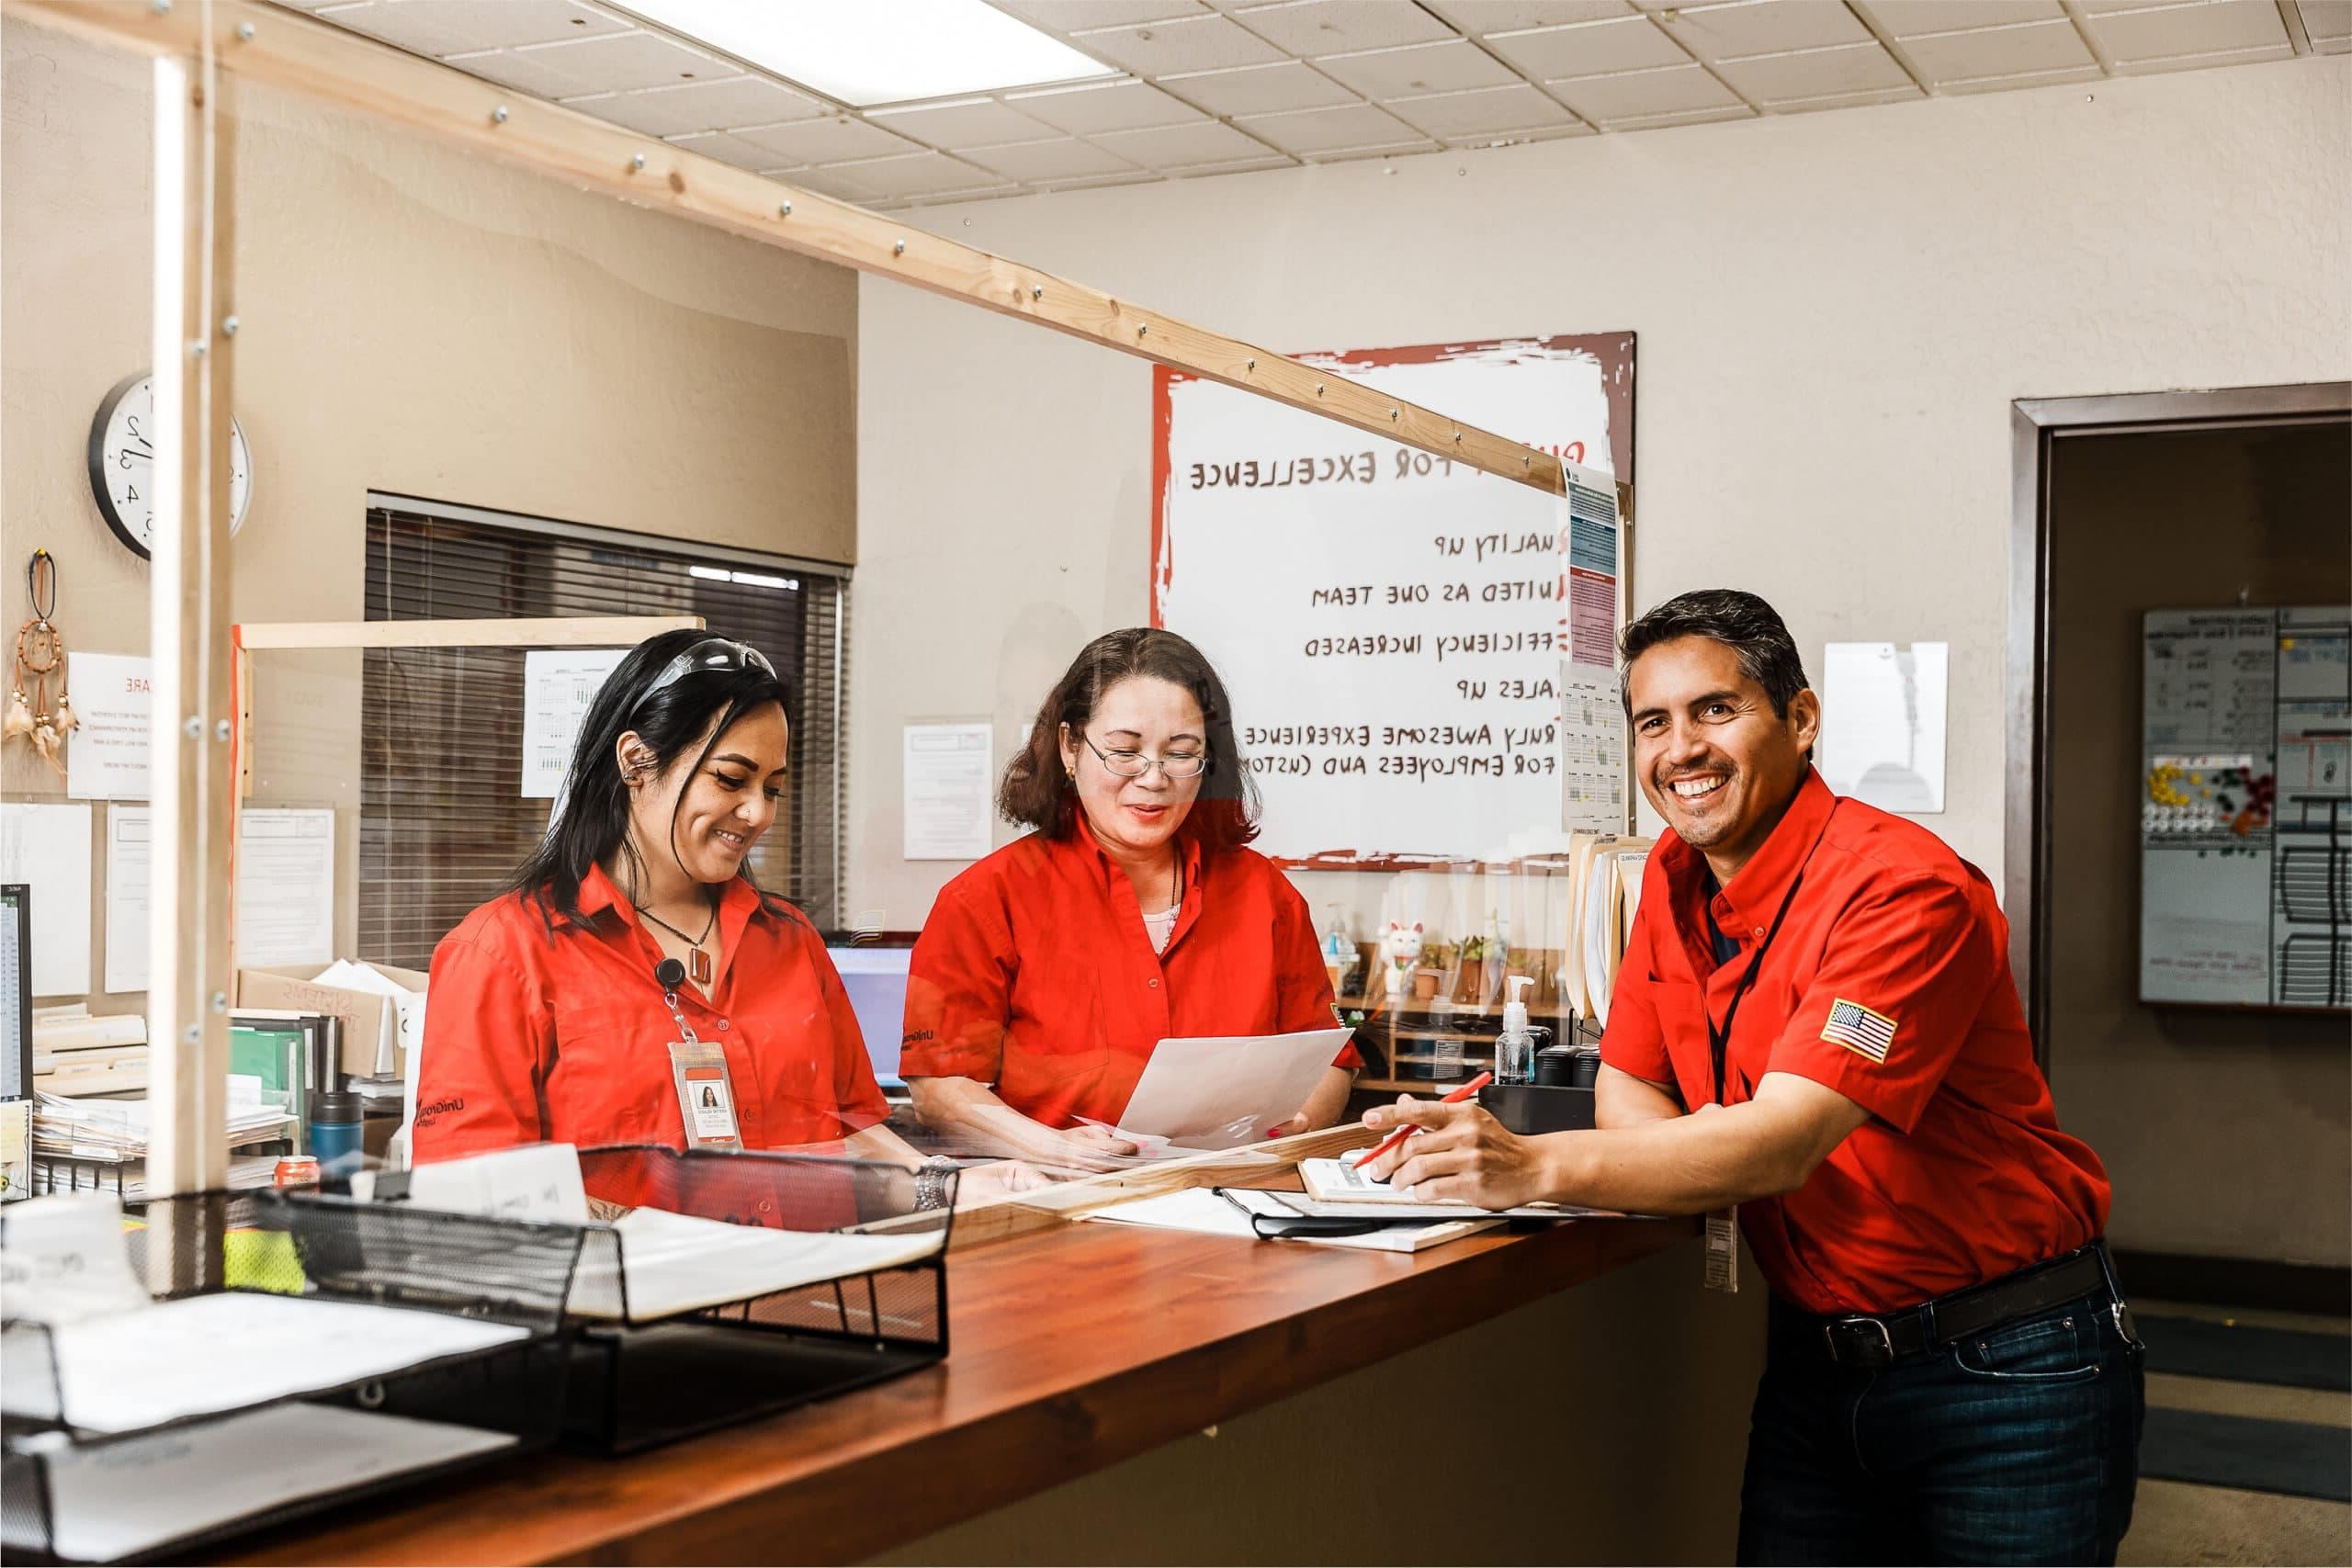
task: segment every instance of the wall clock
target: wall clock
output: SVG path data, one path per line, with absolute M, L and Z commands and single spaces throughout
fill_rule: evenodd
M 89 436 L 88 461 L 93 493 L 108 526 L 125 546 L 142 558 L 152 558 L 156 454 L 153 439 L 153 387 L 151 374 L 142 372 L 127 377 L 111 389 L 97 408 Z M 252 496 L 251 456 L 241 427 L 232 417 L 231 439 L 231 527 L 232 535 L 243 526 Z

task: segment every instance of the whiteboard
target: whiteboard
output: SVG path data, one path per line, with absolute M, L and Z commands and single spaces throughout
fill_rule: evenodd
M 1504 859 L 1555 838 L 1565 818 L 1590 812 L 1624 826 L 1623 745 L 1611 664 L 1622 604 L 1623 558 L 1611 465 L 1630 451 L 1631 334 L 1603 339 L 1529 339 L 1299 356 L 1309 364 L 1563 456 L 1576 487 L 1575 503 L 1377 436 L 1241 391 L 1159 367 L 1155 379 L 1154 622 L 1193 639 L 1218 669 L 1233 699 L 1237 740 L 1265 802 L 1258 848 L 1283 863 L 1351 866 L 1439 859 Z M 1577 726 L 1563 732 L 1569 652 L 1577 652 Z

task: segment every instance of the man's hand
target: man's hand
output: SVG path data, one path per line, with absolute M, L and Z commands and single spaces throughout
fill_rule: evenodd
M 1329 1068 L 1296 1114 L 1265 1132 L 1268 1139 L 1287 1137 L 1334 1125 L 1341 1119 L 1355 1077 L 1351 1070 L 1336 1066 Z
M 1487 1209 L 1504 1209 L 1548 1198 L 1548 1173 L 1538 1145 L 1511 1133 L 1476 1103 L 1451 1104 L 1404 1097 L 1393 1107 L 1367 1111 L 1363 1124 L 1384 1135 L 1401 1124 L 1413 1123 L 1421 1129 L 1368 1168 L 1368 1173 L 1424 1201 L 1468 1201 Z

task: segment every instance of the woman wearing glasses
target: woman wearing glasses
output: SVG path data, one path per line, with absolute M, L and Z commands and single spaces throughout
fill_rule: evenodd
M 433 961 L 413 1141 L 418 1162 L 532 1141 L 771 1147 L 836 1145 L 854 1155 L 922 1168 L 922 1161 L 884 1125 L 888 1113 L 850 1005 L 818 933 L 799 910 L 754 884 L 745 860 L 774 822 L 784 788 L 788 740 L 783 687 L 769 660 L 751 646 L 686 629 L 654 637 L 630 651 L 600 688 L 584 720 L 548 835 L 497 899 L 478 908 L 439 943 Z
M 1159 629 L 1113 632 L 1087 645 L 1046 699 L 999 791 L 1001 814 L 1036 830 L 979 861 L 944 887 L 912 953 L 901 1065 L 924 1122 L 973 1148 L 1082 1168 L 1102 1168 L 1136 1149 L 1111 1133 L 1160 1038 L 1276 1033 L 1332 1027 L 1332 995 L 1305 901 L 1270 861 L 1243 846 L 1255 835 L 1255 793 L 1239 762 L 1225 687 L 1204 657 L 1184 638 Z M 1342 1115 L 1357 1057 L 1349 1047 L 1284 1130 L 1328 1126 Z

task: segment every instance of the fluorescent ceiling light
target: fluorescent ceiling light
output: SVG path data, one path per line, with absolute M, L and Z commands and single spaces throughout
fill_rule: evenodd
M 980 0 L 622 0 L 628 9 L 662 28 L 724 51 L 858 107 L 1114 74 L 1111 68 Z

